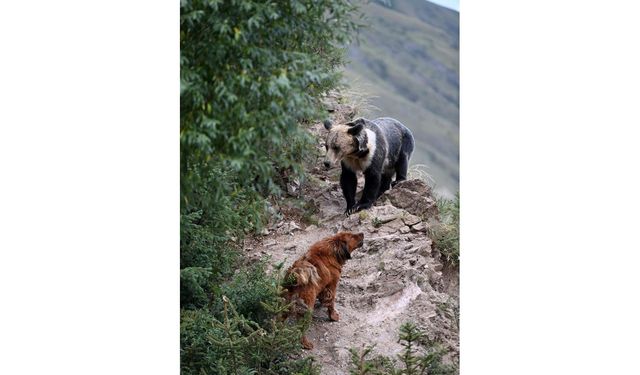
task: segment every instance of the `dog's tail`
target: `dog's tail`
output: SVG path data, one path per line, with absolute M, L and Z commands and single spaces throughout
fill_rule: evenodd
M 317 286 L 320 279 L 317 270 L 315 266 L 309 262 L 303 260 L 294 265 L 287 273 L 287 279 L 292 278 L 295 280 L 291 280 L 291 284 L 297 286 L 302 286 L 310 284 Z

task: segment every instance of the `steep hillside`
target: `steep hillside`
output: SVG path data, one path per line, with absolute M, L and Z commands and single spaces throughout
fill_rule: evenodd
M 434 348 L 441 347 L 444 353 L 443 362 L 456 368 L 459 361 L 459 314 L 458 273 L 455 267 L 444 267 L 445 263 L 431 235 L 430 229 L 440 221 L 440 214 L 431 187 L 423 180 L 411 179 L 398 184 L 379 198 L 373 208 L 348 216 L 343 215 L 345 204 L 339 184 L 340 168 L 327 170 L 322 166 L 325 130 L 323 124 L 319 122 L 309 125 L 308 129 L 316 141 L 316 157 L 309 160 L 306 168 L 308 175 L 306 181 L 293 181 L 288 185 L 286 197 L 273 201 L 270 225 L 261 234 L 245 241 L 244 250 L 249 261 L 265 260 L 273 264 L 284 263 L 285 269 L 306 252 L 312 244 L 339 231 L 364 232 L 364 246 L 353 253 L 352 259 L 345 264 L 336 294 L 336 308 L 341 318 L 336 322 L 328 321 L 326 310 L 318 305 L 314 311 L 312 323 L 307 335 L 314 345 L 314 349 L 305 353 L 322 365 L 322 374 L 335 375 L 347 374 L 352 363 L 349 349 L 361 350 L 367 345 L 375 345 L 370 358 L 383 355 L 394 358 L 404 349 L 398 341 L 398 334 L 402 323 L 411 322 L 424 332 Z M 353 112 L 353 106 L 340 104 L 340 97 L 328 96 L 331 121 L 346 122 L 361 114 Z M 360 176 L 358 190 L 362 190 L 365 180 Z
M 370 109 L 363 114 L 368 117 L 390 116 L 398 119 L 412 129 L 417 141 L 417 148 L 411 164 L 425 164 L 436 185 L 436 191 L 449 195 L 458 191 L 459 175 L 459 18 L 458 12 L 421 0 L 394 0 L 364 4 L 362 10 L 366 17 L 366 26 L 360 33 L 360 42 L 352 45 L 349 51 L 350 62 L 345 75 L 347 83 L 371 97 L 371 104 L 379 109 Z

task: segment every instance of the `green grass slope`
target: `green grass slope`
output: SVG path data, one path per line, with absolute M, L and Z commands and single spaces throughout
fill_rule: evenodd
M 393 0 L 380 2 L 373 1 L 362 7 L 367 26 L 360 32 L 360 41 L 349 48 L 349 62 L 345 74 L 347 83 L 371 98 L 370 104 L 378 108 L 365 110 L 364 116 L 372 118 L 385 116 L 397 118 L 413 131 L 417 146 L 411 161 L 411 165 L 422 164 L 427 165 L 427 171 L 435 181 L 437 192 L 451 196 L 458 190 L 459 176 L 459 13 L 423 0 Z

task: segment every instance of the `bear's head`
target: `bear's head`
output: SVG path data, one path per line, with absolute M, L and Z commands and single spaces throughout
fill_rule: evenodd
M 330 168 L 346 158 L 357 158 L 361 155 L 367 152 L 367 135 L 365 129 L 365 120 L 360 118 L 343 125 L 333 125 L 328 119 L 323 123 L 328 132 L 325 139 L 326 156 L 324 160 L 324 164 L 327 169 Z

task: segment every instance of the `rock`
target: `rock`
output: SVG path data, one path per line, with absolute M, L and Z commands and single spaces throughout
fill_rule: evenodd
M 427 275 L 427 276 L 432 284 L 435 284 L 440 282 L 442 278 L 442 273 L 435 269 L 429 268 L 428 267 L 425 271 Z
M 365 237 L 364 241 L 365 245 L 363 252 L 370 252 L 374 253 L 387 248 L 388 244 L 399 241 L 400 239 L 399 235 L 395 234 L 391 234 L 373 238 L 369 238 Z
M 367 211 L 370 217 L 377 217 L 381 219 L 387 217 L 392 217 L 396 218 L 406 213 L 400 209 L 390 204 L 381 205 L 375 206 L 368 210 Z
M 377 229 L 381 230 L 380 231 L 388 233 L 394 233 L 399 230 L 403 227 L 405 226 L 401 219 L 395 219 Z
M 295 244 L 290 244 L 292 245 L 288 245 L 284 247 L 284 250 L 287 251 L 292 251 L 296 249 L 297 245 Z
M 313 231 L 318 229 L 318 226 L 314 224 L 310 225 L 304 230 L 308 232 Z
M 368 241 L 367 242 L 365 237 L 365 242 L 367 243 L 366 248 L 367 252 L 371 252 L 374 253 L 380 251 L 383 247 L 384 249 L 385 240 L 383 239 L 375 239 Z
M 277 244 L 277 241 L 273 240 L 268 240 L 263 243 L 264 246 L 269 247 L 273 246 Z
M 266 210 L 270 217 L 271 216 L 275 216 L 278 214 L 278 210 L 269 202 L 267 202 L 266 205 Z
M 289 227 L 290 231 L 300 230 L 301 228 L 301 227 L 297 225 L 294 221 L 292 221 L 289 223 Z
M 291 234 L 295 231 L 297 230 L 301 230 L 301 227 L 294 222 L 295 221 L 291 221 L 286 223 L 284 222 L 278 223 L 278 228 L 276 232 L 279 234 Z
M 376 223 L 378 225 L 383 225 L 388 223 L 396 219 L 397 217 L 398 216 L 393 214 L 391 215 L 385 215 L 378 217 L 374 217 L 376 218 L 372 219 L 372 223 Z
M 408 226 L 412 226 L 417 224 L 421 222 L 423 220 L 419 217 L 415 215 L 409 214 L 402 217 L 402 221 Z
M 400 233 L 405 234 L 409 233 L 411 230 L 411 228 L 405 225 L 406 226 L 404 226 L 399 229 Z
M 366 255 L 365 254 L 363 251 L 354 251 L 351 256 L 351 257 L 355 259 L 362 258 Z
M 400 182 L 382 196 L 387 199 L 393 206 L 404 209 L 414 215 L 425 217 L 438 217 L 438 211 L 435 199 L 432 194 L 432 189 L 423 180 L 417 179 L 413 179 Z
M 419 247 L 412 247 L 411 243 L 410 245 L 409 243 L 408 247 L 405 247 L 405 252 L 411 254 L 415 253 L 421 248 Z
M 394 186 L 393 189 L 403 189 L 413 191 L 423 196 L 427 196 L 432 197 L 432 189 L 424 180 L 420 179 L 411 179 L 409 180 L 401 181 Z
M 432 250 L 431 244 L 427 244 L 419 248 L 418 253 L 423 256 L 431 256 Z
M 291 182 L 287 184 L 287 193 L 292 196 L 296 196 L 296 194 L 299 190 L 300 186 L 300 182 L 299 179 L 296 178 L 291 181 Z
M 343 229 L 350 231 L 360 224 L 360 219 L 358 215 L 350 215 L 350 216 L 343 220 L 341 224 Z
M 265 235 L 265 236 L 269 234 L 270 233 L 268 229 L 266 228 L 264 228 L 260 233 L 261 235 Z
M 416 232 L 426 232 L 427 230 L 427 229 L 426 225 L 422 222 L 419 223 L 411 227 L 411 231 Z
M 405 286 L 404 285 L 401 281 L 393 281 L 383 284 L 383 285 L 379 292 L 379 296 L 382 297 L 390 296 L 395 294 L 404 290 Z

